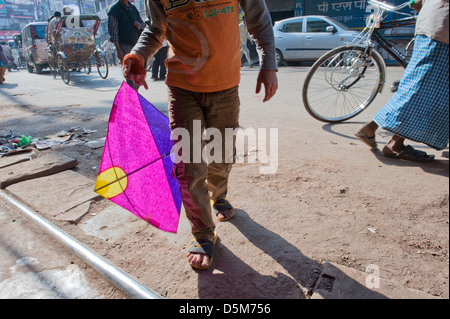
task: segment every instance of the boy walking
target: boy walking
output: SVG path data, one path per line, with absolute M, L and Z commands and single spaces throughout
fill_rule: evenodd
M 189 131 L 191 138 L 190 158 L 185 158 L 175 166 L 175 173 L 179 182 L 187 216 L 191 224 L 194 240 L 189 250 L 188 261 L 193 268 L 206 269 L 211 265 L 216 238 L 215 225 L 212 215 L 211 201 L 218 221 L 226 221 L 234 216 L 234 209 L 226 197 L 228 186 L 228 179 L 232 164 L 225 153 L 225 145 L 221 145 L 223 157 L 220 163 L 207 163 L 194 161 L 198 156 L 193 148 L 192 137 L 202 133 L 204 129 L 213 128 L 219 129 L 224 138 L 226 128 L 237 128 L 239 124 L 239 111 L 240 105 L 238 87 L 240 80 L 240 52 L 239 5 L 244 12 L 249 32 L 257 42 L 258 49 L 262 51 L 262 61 L 256 87 L 257 94 L 264 84 L 265 92 L 264 102 L 270 100 L 277 90 L 277 83 L 274 38 L 271 19 L 264 0 L 233 0 L 225 2 L 218 0 L 203 1 L 195 0 L 174 1 L 164 0 L 147 0 L 147 25 L 132 52 L 124 58 L 123 72 L 126 79 L 147 88 L 145 67 L 148 61 L 167 40 L 172 51 L 167 61 L 168 71 L 166 81 L 169 92 L 169 116 L 172 130 L 183 128 Z M 194 132 L 197 127 L 201 127 L 201 132 Z

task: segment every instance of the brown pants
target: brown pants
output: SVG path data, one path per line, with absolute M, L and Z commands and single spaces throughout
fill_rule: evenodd
M 5 77 L 4 77 L 6 73 L 7 68 L 5 67 L 0 67 L 0 83 L 3 83 L 5 81 Z
M 232 166 L 233 160 L 229 160 L 230 154 L 225 153 L 225 132 L 227 128 L 236 129 L 238 126 L 240 103 L 239 99 L 238 86 L 220 92 L 206 93 L 193 92 L 174 87 L 169 87 L 169 116 L 172 130 L 179 128 L 184 128 L 189 132 L 190 140 L 190 159 L 182 161 L 174 166 L 174 170 L 181 188 L 182 198 L 187 217 L 191 224 L 193 234 L 195 238 L 211 238 L 215 228 L 215 224 L 212 215 L 211 202 L 226 197 L 228 186 L 228 179 Z M 198 138 L 207 128 L 217 128 L 222 134 L 222 160 L 210 163 L 205 162 L 198 149 L 194 147 L 195 143 L 199 144 Z M 182 139 L 174 135 L 174 145 Z M 202 151 L 208 141 L 201 141 Z M 195 129 L 200 127 L 200 132 Z M 232 153 L 234 152 L 234 141 Z

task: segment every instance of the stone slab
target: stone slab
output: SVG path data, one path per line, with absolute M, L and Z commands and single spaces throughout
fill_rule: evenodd
M 37 211 L 44 216 L 53 217 L 65 212 L 79 205 L 90 201 L 100 196 L 94 192 L 95 181 L 71 170 L 67 170 L 59 173 L 18 183 L 5 188 L 7 192 L 11 193 L 29 206 Z
M 32 150 L 27 151 L 14 153 L 6 156 L 0 157 L 0 169 L 10 166 L 18 164 L 22 162 L 30 161 L 31 160 L 36 157 L 36 152 L 30 151 Z
M 78 224 L 82 219 L 89 211 L 90 209 L 91 203 L 90 201 L 81 204 L 73 208 L 61 213 L 56 215 L 55 219 L 59 220 L 66 221 L 73 224 Z
M 120 206 L 115 205 L 105 209 L 95 216 L 86 221 L 81 223 L 80 226 L 86 234 L 100 238 L 106 241 L 114 241 L 121 237 L 133 232 L 133 222 L 140 222 L 145 223 L 145 222 Z
M 334 263 L 326 262 L 314 289 L 311 299 L 440 299 L 418 290 L 410 289 L 392 281 L 383 278 L 379 276 L 379 270 L 371 269 L 371 272 L 362 272 L 358 270 Z
M 48 155 L 42 156 L 32 160 L 5 167 L 0 169 L 0 188 L 4 189 L 9 186 L 20 182 L 46 176 L 76 167 L 77 163 L 77 160 L 61 154 L 53 153 L 49 153 Z
M 104 147 L 105 141 L 106 141 L 106 137 L 87 142 L 85 145 L 93 149 L 97 149 L 103 147 Z

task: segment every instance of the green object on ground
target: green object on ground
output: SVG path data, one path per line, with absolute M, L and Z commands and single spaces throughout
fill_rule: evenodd
M 19 142 L 19 146 L 24 146 L 30 144 L 33 140 L 34 139 L 30 136 L 26 137 L 28 136 L 22 135 L 20 140 Z

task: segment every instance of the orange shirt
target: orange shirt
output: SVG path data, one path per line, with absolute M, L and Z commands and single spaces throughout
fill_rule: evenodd
M 239 84 L 241 63 L 240 56 L 239 9 L 237 0 L 181 0 L 177 1 L 161 0 L 167 16 L 166 38 L 170 46 L 169 57 L 166 61 L 168 70 L 166 83 L 170 86 L 174 86 L 197 92 L 214 92 L 227 89 Z

